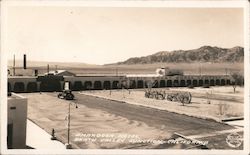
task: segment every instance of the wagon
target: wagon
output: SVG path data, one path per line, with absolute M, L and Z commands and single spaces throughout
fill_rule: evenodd
M 148 89 L 149 90 L 145 90 L 145 97 L 148 98 L 164 100 L 165 99 L 169 101 L 178 102 L 182 103 L 183 105 L 186 104 L 190 104 L 192 99 L 192 96 L 190 92 L 185 92 L 181 91 L 171 92 L 170 91 L 168 92 L 161 90 L 160 91 Z

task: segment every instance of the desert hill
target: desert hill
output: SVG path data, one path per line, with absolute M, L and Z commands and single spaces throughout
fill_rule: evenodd
M 187 50 L 164 51 L 161 51 L 151 55 L 140 57 L 136 57 L 130 58 L 125 61 L 116 63 L 116 64 L 120 65 L 127 64 L 125 65 L 142 64 L 165 63 L 188 63 L 199 62 L 203 63 L 207 62 L 218 63 L 228 63 L 243 62 L 244 58 L 244 50 L 243 48 L 238 46 L 231 48 L 224 48 L 208 46 L 203 46 L 197 49 Z

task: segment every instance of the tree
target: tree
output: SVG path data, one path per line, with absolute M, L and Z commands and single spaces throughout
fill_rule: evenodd
M 238 86 L 242 86 L 244 83 L 244 79 L 243 75 L 242 75 L 238 73 L 233 73 L 231 74 L 232 80 L 232 84 L 234 91 L 235 94 L 236 92 L 236 87 Z
M 123 94 L 123 98 L 125 98 L 123 90 L 124 90 L 124 89 L 128 91 L 130 95 L 130 91 L 129 88 L 130 88 L 132 83 L 131 82 L 128 78 L 126 78 L 121 81 L 120 86 L 122 89 Z

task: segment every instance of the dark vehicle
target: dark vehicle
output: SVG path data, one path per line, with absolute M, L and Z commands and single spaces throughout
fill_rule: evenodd
M 63 99 L 70 100 L 74 100 L 74 93 L 73 95 L 71 90 L 64 90 L 58 94 L 58 98 Z

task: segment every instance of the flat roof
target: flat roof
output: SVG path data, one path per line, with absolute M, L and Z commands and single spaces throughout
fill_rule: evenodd
M 11 92 L 11 96 L 8 96 L 8 99 L 22 99 L 27 97 L 22 96 L 22 95 Z
M 35 76 L 8 76 L 8 78 L 38 78 Z

